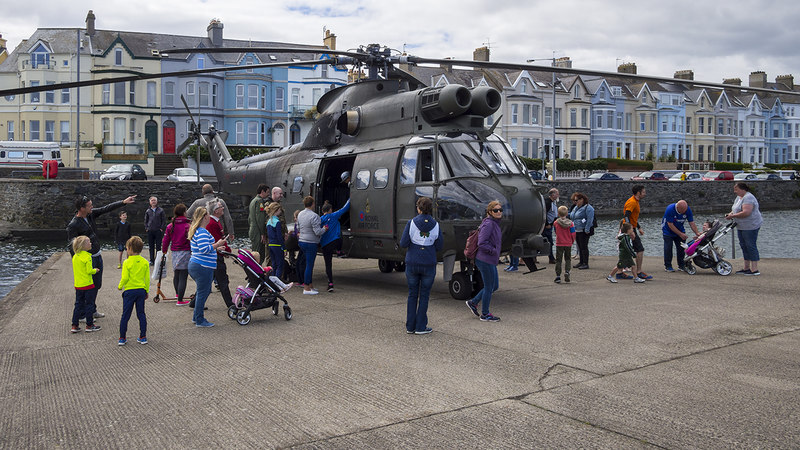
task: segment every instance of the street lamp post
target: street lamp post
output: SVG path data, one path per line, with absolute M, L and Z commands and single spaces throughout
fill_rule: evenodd
M 552 137 L 550 148 L 547 155 L 552 163 L 552 180 L 556 181 L 556 175 L 557 167 L 555 155 L 556 135 L 556 124 L 555 120 L 556 116 L 556 78 L 554 70 L 552 73 L 552 108 L 551 115 Z M 553 57 L 549 58 L 542 58 L 528 59 L 527 62 L 531 62 L 547 60 L 551 61 L 552 68 L 556 66 L 555 50 L 553 52 Z

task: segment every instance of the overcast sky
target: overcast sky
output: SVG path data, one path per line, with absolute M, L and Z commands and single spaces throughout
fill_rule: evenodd
M 552 1 L 404 0 L 392 2 L 363 0 L 341 0 L 334 2 L 318 0 L 193 0 L 87 1 L 37 0 L 20 8 L 4 8 L 0 31 L 11 50 L 40 27 L 83 27 L 89 8 L 95 12 L 97 29 L 134 31 L 203 36 L 212 17 L 223 21 L 225 38 L 312 44 L 321 44 L 324 26 L 337 35 L 337 49 L 344 50 L 376 42 L 420 57 L 472 59 L 472 50 L 489 43 L 492 61 L 521 63 L 530 58 L 571 57 L 575 68 L 614 72 L 619 62 L 636 62 L 639 74 L 671 77 L 676 70 L 693 69 L 697 80 L 719 83 L 724 78 L 740 77 L 746 86 L 750 72 L 761 69 L 773 82 L 776 75 L 793 74 L 800 82 L 800 4 L 795 0 L 725 1 L 699 0 L 647 1 L 564 0 Z

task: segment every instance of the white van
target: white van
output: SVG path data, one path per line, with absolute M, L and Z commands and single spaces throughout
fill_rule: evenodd
M 58 166 L 63 166 L 59 144 L 55 142 L 21 141 L 0 141 L 0 168 L 17 169 L 26 169 L 41 170 L 44 160 L 54 160 L 58 161 Z

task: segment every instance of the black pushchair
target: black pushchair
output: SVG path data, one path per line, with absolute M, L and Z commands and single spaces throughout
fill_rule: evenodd
M 692 275 L 696 274 L 696 266 L 705 269 L 711 268 L 719 275 L 726 276 L 732 274 L 732 265 L 723 259 L 725 251 L 724 249 L 716 245 L 716 242 L 737 226 L 735 222 L 730 222 L 723 226 L 718 220 L 714 220 L 709 230 L 705 232 L 700 240 L 687 245 L 686 243 L 682 244 L 686 250 L 684 261 L 687 274 Z
M 228 317 L 241 325 L 249 325 L 251 318 L 251 311 L 260 309 L 271 308 L 273 315 L 278 315 L 281 301 L 282 302 L 285 320 L 292 320 L 292 312 L 286 300 L 281 296 L 281 288 L 271 281 L 268 275 L 249 251 L 239 250 L 237 255 L 227 252 L 220 252 L 226 257 L 230 257 L 234 263 L 242 267 L 247 277 L 248 286 L 238 286 L 232 304 L 228 310 Z

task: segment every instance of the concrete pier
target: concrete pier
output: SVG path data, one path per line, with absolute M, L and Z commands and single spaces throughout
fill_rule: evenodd
M 191 325 L 191 311 L 172 302 L 146 303 L 149 345 L 136 344 L 138 324 L 134 316 L 129 324 L 128 346 L 117 346 L 121 301 L 115 251 L 105 254 L 104 286 L 98 298 L 101 332 L 70 334 L 69 329 L 74 296 L 68 253 L 54 255 L 0 303 L 0 448 L 349 448 L 688 448 L 797 448 L 800 444 L 800 314 L 796 260 L 763 260 L 760 277 L 720 276 L 707 269 L 693 275 L 663 272 L 659 256 L 646 257 L 645 266 L 656 278 L 640 286 L 627 281 L 612 285 L 604 277 L 616 260 L 611 257 L 590 257 L 590 270 L 572 270 L 572 283 L 555 285 L 553 266 L 533 274 L 500 272 L 500 285 L 490 309 L 503 320 L 497 323 L 480 322 L 461 301 L 450 299 L 446 284 L 436 279 L 428 313 L 432 334 L 420 336 L 405 334 L 406 283 L 403 273 L 381 274 L 375 261 L 334 259 L 336 292 L 307 297 L 296 287 L 286 295 L 295 315 L 291 322 L 266 310 L 253 311 L 251 324 L 243 327 L 228 318 L 219 292 L 213 291 L 206 316 L 217 326 L 202 330 Z M 244 283 L 242 270 L 229 263 L 232 286 Z M 323 287 L 324 269 L 319 257 L 314 279 Z M 173 294 L 171 280 L 166 279 L 161 290 Z

